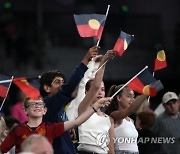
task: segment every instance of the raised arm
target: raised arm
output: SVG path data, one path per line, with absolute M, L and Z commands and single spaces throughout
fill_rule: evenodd
M 116 122 L 123 119 L 136 111 L 144 101 L 147 97 L 147 95 L 142 95 L 140 96 L 127 108 L 115 111 L 111 113 L 111 116 L 114 120 Z
M 77 127 L 83 123 L 95 112 L 100 108 L 106 106 L 108 106 L 109 105 L 111 100 L 110 101 L 110 97 L 105 97 L 107 98 L 102 98 L 100 99 L 95 103 L 91 106 L 85 110 L 84 111 L 81 115 L 79 115 L 77 119 L 70 121 L 68 121 L 64 122 L 64 131 L 70 130 L 71 129 L 75 127 Z
M 77 94 L 75 98 L 70 102 L 70 104 L 67 109 L 66 112 L 67 115 L 69 120 L 73 120 L 77 118 L 78 116 L 78 107 L 82 100 L 84 99 L 85 95 L 85 89 L 86 83 L 90 80 L 91 80 L 95 78 L 95 72 L 99 66 L 102 56 L 103 55 L 99 55 L 97 56 L 90 61 L 87 66 L 88 66 L 88 70 L 85 72 L 84 76 L 80 82 L 77 90 Z
M 98 71 L 95 76 L 95 78 L 92 83 L 90 90 L 89 90 L 84 98 L 80 104 L 78 108 L 78 112 L 79 116 L 84 110 L 86 110 L 89 105 L 93 103 L 92 102 L 101 85 L 104 73 L 105 67 L 105 65 L 103 65 L 105 62 L 111 58 L 113 58 L 115 56 L 115 52 L 112 50 L 108 50 L 104 56 L 103 56 L 101 60 L 99 68 L 100 67 L 101 67 Z

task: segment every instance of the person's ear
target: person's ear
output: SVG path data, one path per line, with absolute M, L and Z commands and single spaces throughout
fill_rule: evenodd
M 23 109 L 26 115 L 28 115 L 27 110 L 24 106 Z
M 47 107 L 44 107 L 44 111 L 43 115 L 45 115 L 47 111 Z
M 116 98 L 119 103 L 121 100 L 120 95 L 117 95 Z
M 50 86 L 49 86 L 45 84 L 43 87 L 43 88 L 48 94 L 50 91 Z

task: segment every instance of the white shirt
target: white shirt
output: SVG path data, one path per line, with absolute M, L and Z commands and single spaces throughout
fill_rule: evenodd
M 104 116 L 100 116 L 95 113 L 87 120 L 87 121 L 78 127 L 79 135 L 79 142 L 78 151 L 86 151 L 98 153 L 108 153 L 109 149 L 107 145 L 108 145 L 109 141 L 109 134 L 108 132 L 111 126 L 111 124 L 109 116 L 103 117 Z
M 114 128 L 114 133 L 115 139 L 114 137 L 115 147 L 115 151 L 124 150 L 132 151 L 134 152 L 138 152 L 138 148 L 137 143 L 138 133 L 131 119 L 130 121 L 129 121 L 125 119 L 123 119 L 122 125 L 121 123 L 118 127 Z

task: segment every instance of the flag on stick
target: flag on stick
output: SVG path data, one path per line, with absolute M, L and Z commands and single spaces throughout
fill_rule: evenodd
M 104 26 L 106 19 L 106 15 L 100 14 L 82 14 L 80 15 L 74 15 L 75 22 L 77 26 L 78 31 L 81 37 L 95 37 L 99 40 L 101 39 L 102 31 L 103 33 Z
M 146 70 L 145 70 L 131 81 L 131 82 L 127 85 L 135 91 L 141 94 L 143 94 L 148 95 L 153 97 L 154 96 L 158 93 L 157 92 L 163 89 L 163 86 L 160 80 L 156 80 L 153 76 L 149 71 L 147 68 Z
M 8 90 L 9 85 L 12 80 L 11 77 L 4 75 L 0 74 L 0 97 L 4 98 L 5 97 Z
M 152 96 L 156 95 L 156 93 L 162 89 L 163 89 L 163 87 L 162 83 L 158 80 L 157 82 L 156 78 L 155 80 L 151 73 L 147 70 L 148 66 L 145 67 L 138 73 L 133 77 L 119 89 L 111 96 L 111 99 L 119 93 L 122 89 L 128 85 L 131 88 L 135 91 L 140 93 L 143 94 L 148 95 L 152 95 Z M 146 78 L 147 78 L 147 81 L 143 79 Z M 140 80 L 141 78 L 142 80 L 142 81 Z M 142 75 L 143 74 L 145 75 Z M 149 86 L 150 85 L 152 86 Z
M 17 78 L 13 80 L 13 83 L 18 86 L 21 90 L 23 92 L 28 96 L 33 99 L 37 99 L 38 98 L 40 94 L 38 89 L 36 87 L 29 83 L 25 77 L 21 77 L 23 78 Z
M 157 56 L 154 63 L 154 73 L 156 71 L 164 68 L 167 67 L 166 57 L 165 53 L 161 44 L 157 44 L 155 47 L 155 48 L 157 51 Z
M 116 42 L 114 47 L 113 50 L 115 50 L 119 56 L 123 56 L 122 55 L 128 47 L 130 43 L 134 40 L 134 36 L 126 33 L 122 31 L 121 31 L 120 35 L 117 41 Z
M 4 97 L 3 101 L 0 107 L 0 111 L 1 111 L 6 99 L 8 95 L 9 90 L 11 86 L 14 76 L 12 76 L 9 83 L 8 81 L 7 83 L 7 80 L 5 81 L 6 85 L 8 82 L 8 85 L 5 96 Z M 2 78 L 5 77 L 7 79 L 6 76 L 2 75 L 0 75 Z M 8 78 L 8 80 L 9 80 L 9 79 Z

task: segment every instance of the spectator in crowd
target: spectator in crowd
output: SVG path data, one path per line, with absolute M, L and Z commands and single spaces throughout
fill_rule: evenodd
M 135 100 L 134 96 L 135 98 L 134 92 L 130 87 L 126 86 L 118 93 L 116 95 L 112 101 L 110 105 L 106 110 L 106 113 L 111 116 L 114 120 L 114 133 L 115 141 L 114 139 L 115 145 L 115 153 L 118 154 L 136 154 L 140 153 L 138 151 L 137 141 L 138 133 L 134 125 L 134 121 L 128 116 L 135 112 L 144 101 L 147 97 L 146 95 L 142 95 L 140 96 Z M 123 85 L 117 85 L 119 86 L 113 85 L 109 90 L 108 94 L 109 98 L 111 96 L 120 89 Z M 128 140 L 131 139 L 130 143 L 128 142 L 127 144 L 127 140 Z M 123 142 L 119 141 L 119 139 L 125 141 Z
M 143 112 L 139 112 L 136 116 L 136 128 L 138 131 L 138 144 L 139 154 L 152 154 L 156 152 L 159 152 L 160 149 L 158 143 L 153 143 L 154 140 L 156 135 L 153 133 L 151 129 L 155 121 L 155 114 L 151 111 L 141 111 Z
M 75 98 L 69 103 L 65 106 L 67 107 L 66 112 L 67 116 L 69 120 L 73 120 L 77 118 L 78 116 L 78 107 L 81 102 L 85 96 L 85 86 L 88 81 L 95 78 L 95 75 L 100 63 L 102 56 L 103 55 L 98 55 L 89 62 L 87 66 L 88 66 L 88 70 L 85 72 L 84 76 L 80 82 L 78 87 L 77 90 L 77 94 Z M 78 130 L 77 128 L 73 130 L 71 130 L 71 134 L 73 142 L 75 146 L 77 152 L 78 140 Z
M 93 113 L 101 107 L 109 104 L 110 98 L 103 98 L 99 100 L 92 106 L 86 110 L 76 119 L 72 121 L 61 122 L 52 124 L 48 123 L 43 123 L 42 120 L 44 114 L 45 116 L 47 109 L 42 99 L 34 100 L 27 97 L 25 100 L 24 104 L 25 110 L 28 116 L 28 122 L 23 124 L 21 124 L 12 129 L 12 130 L 7 136 L 0 146 L 0 150 L 4 153 L 8 151 L 14 146 L 16 147 L 16 153 L 20 152 L 20 147 L 23 141 L 29 136 L 33 134 L 39 134 L 44 136 L 48 139 L 50 143 L 52 143 L 54 138 L 58 137 L 62 135 L 67 131 L 73 128 L 78 126 L 88 119 Z M 86 99 L 87 102 L 90 101 L 90 97 Z
M 179 154 L 180 152 L 180 123 L 179 106 L 178 97 L 176 93 L 172 92 L 167 92 L 163 95 L 162 100 L 162 104 L 164 107 L 165 111 L 156 117 L 155 124 L 154 122 L 153 128 L 153 132 L 163 139 L 162 142 L 161 146 L 162 148 L 162 152 L 169 154 Z M 168 138 L 169 142 L 166 141 Z
M 35 154 L 53 154 L 53 152 L 54 154 L 52 145 L 47 139 L 47 138 L 39 134 L 34 134 L 32 135 L 31 135 L 25 139 L 21 145 L 21 151 L 22 153 L 20 154 L 24 153 L 24 154 L 28 152 L 31 152 Z
M 87 66 L 88 66 L 88 70 L 85 72 L 84 76 L 80 82 L 77 90 L 77 95 L 71 102 L 68 106 L 66 110 L 67 115 L 69 120 L 73 120 L 73 119 L 77 118 L 78 114 L 78 107 L 80 103 L 83 99 L 85 96 L 86 91 L 85 88 L 86 84 L 89 80 L 93 80 L 95 77 L 96 72 L 100 64 L 100 63 L 102 56 L 103 55 L 99 55 L 97 56 L 90 61 Z
M 47 111 L 46 115 L 44 117 L 43 121 L 52 123 L 66 121 L 67 119 L 66 114 L 64 110 L 65 105 L 71 101 L 72 99 L 72 94 L 74 90 L 75 90 L 82 78 L 83 78 L 84 74 L 88 68 L 86 66 L 91 59 L 92 58 L 96 56 L 97 56 L 99 47 L 95 46 L 89 49 L 89 50 L 81 62 L 72 73 L 66 83 L 64 85 L 64 80 L 63 76 L 65 76 L 59 71 L 55 71 L 45 72 L 45 73 L 41 75 L 40 82 L 40 94 L 44 97 L 44 101 L 48 110 Z M 54 140 L 53 144 L 54 152 L 57 153 L 62 153 L 75 154 L 76 152 L 69 132 L 66 132 L 64 135 Z
M 79 154 L 94 153 L 106 153 L 113 154 L 114 152 L 113 138 L 114 126 L 113 120 L 108 116 L 106 115 L 99 109 L 100 110 L 95 110 L 95 113 L 84 123 L 80 126 L 78 127 L 79 137 L 79 146 L 77 147 L 78 151 Z M 89 80 L 86 85 L 86 95 L 82 102 L 81 103 L 78 108 L 78 114 L 81 115 L 83 111 L 92 106 L 95 102 L 101 98 L 105 97 L 105 90 L 104 83 L 102 80 L 104 73 L 105 66 L 104 63 L 111 58 L 115 57 L 115 52 L 111 50 L 109 50 L 102 58 L 101 60 L 99 69 L 96 74 L 94 80 Z M 105 137 L 103 141 L 101 143 L 101 139 L 100 135 Z M 87 97 L 92 99 L 90 101 L 86 101 Z M 109 145 L 106 141 L 107 139 L 107 142 L 109 138 Z M 100 138 L 97 137 L 99 136 Z

